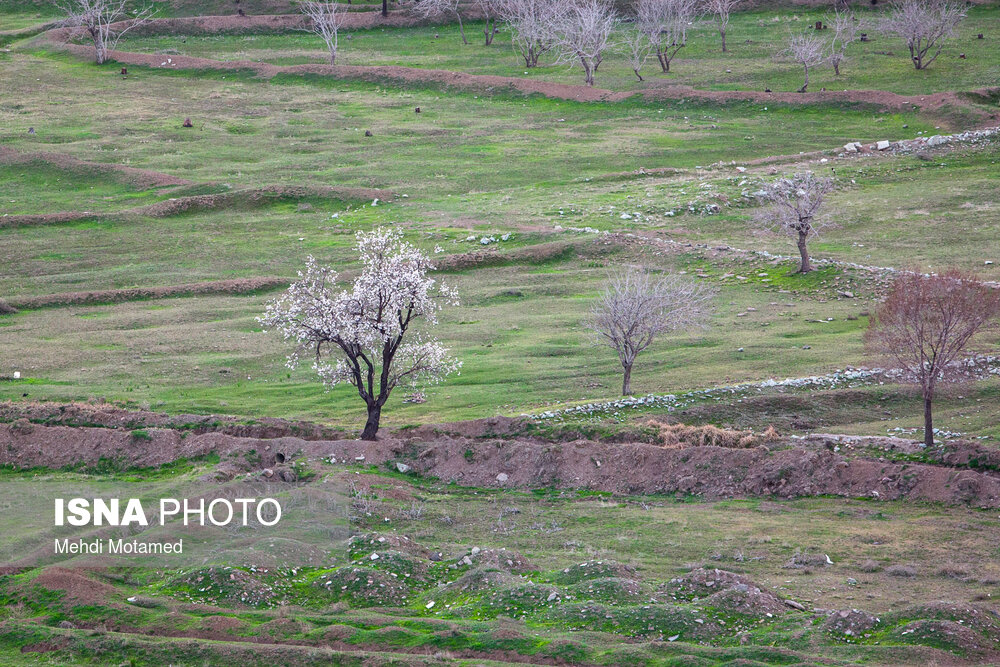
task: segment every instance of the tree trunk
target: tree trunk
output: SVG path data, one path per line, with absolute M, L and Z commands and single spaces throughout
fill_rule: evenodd
M 456 16 L 459 24 L 461 37 L 464 45 L 469 43 L 464 32 L 464 28 L 460 13 L 456 10 Z
M 804 66 L 804 72 L 805 76 L 804 85 L 799 89 L 798 93 L 805 93 L 807 89 L 809 82 L 809 70 L 808 66 Z
M 485 45 L 487 46 L 491 45 L 495 35 L 495 22 L 488 19 L 486 25 L 484 29 L 485 41 Z
M 633 71 L 637 77 L 640 82 L 644 81 L 644 80 L 640 73 L 638 69 L 633 69 Z
M 833 61 L 833 66 L 835 73 L 836 77 L 840 75 L 839 63 L 838 59 Z
M 381 406 L 375 405 L 369 405 L 368 410 L 368 415 L 365 427 L 360 437 L 363 440 L 372 441 L 376 440 L 376 435 L 379 428 Z
M 662 72 L 666 73 L 669 72 L 669 61 L 666 60 L 664 51 L 657 50 L 656 54 L 661 67 Z
M 929 447 L 934 444 L 934 438 L 932 412 L 932 397 L 924 396 L 924 444 Z
M 631 364 L 624 366 L 624 370 L 622 392 L 622 396 L 628 396 L 632 394 L 630 382 L 631 378 L 632 366 Z
M 800 266 L 799 273 L 807 273 L 811 271 L 811 265 L 807 247 L 807 236 L 805 233 L 799 232 L 797 244 L 800 254 L 801 261 Z
M 720 32 L 722 44 L 722 52 L 727 52 L 726 34 L 726 30 L 724 29 L 720 29 Z
M 382 7 L 381 14 L 384 18 L 388 16 L 388 0 L 382 0 Z

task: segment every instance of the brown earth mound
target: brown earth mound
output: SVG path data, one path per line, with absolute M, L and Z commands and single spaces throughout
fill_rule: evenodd
M 375 442 L 352 440 L 308 440 L 287 436 L 267 440 L 237 437 L 216 432 L 188 435 L 169 429 L 148 429 L 141 438 L 120 429 L 0 424 L 0 463 L 20 467 L 61 467 L 79 464 L 93 464 L 104 458 L 132 466 L 151 466 L 214 452 L 223 456 L 253 450 L 261 454 L 262 468 L 300 456 L 369 465 L 405 462 L 414 472 L 469 486 L 584 488 L 624 494 L 691 493 L 710 498 L 773 495 L 783 497 L 823 495 L 961 503 L 984 508 L 1000 508 L 1000 480 L 983 473 L 915 463 L 900 464 L 860 458 L 848 458 L 829 450 L 806 450 L 794 447 L 772 452 L 766 448 L 734 449 L 708 446 L 671 449 L 640 443 L 617 444 L 580 440 L 567 443 L 550 443 L 511 439 L 473 439 L 452 436 L 388 438 Z
M 212 294 L 243 294 L 286 287 L 291 281 L 287 278 L 272 277 L 237 279 L 147 288 L 139 288 L 61 293 L 11 299 L 11 305 L 19 309 L 32 309 L 52 307 L 117 303 L 131 301 Z
M 29 585 L 42 587 L 49 590 L 63 593 L 63 600 L 68 606 L 85 605 L 104 605 L 121 598 L 121 594 L 112 586 L 87 576 L 84 571 L 53 566 L 46 568 L 36 577 L 31 581 Z
M 7 165 L 29 164 L 35 162 L 43 162 L 65 170 L 91 175 L 100 174 L 131 185 L 139 189 L 147 189 L 191 185 L 192 181 L 149 170 L 135 168 L 122 165 L 84 161 L 64 154 L 39 151 L 25 152 L 0 145 L 0 164 Z
M 349 201 L 369 201 L 376 199 L 390 201 L 394 198 L 391 192 L 370 188 L 287 186 L 268 186 L 261 188 L 249 189 L 226 193 L 198 195 L 173 198 L 152 204 L 113 212 L 99 213 L 84 211 L 69 211 L 47 214 L 8 215 L 0 218 L 0 228 L 61 223 L 97 218 L 107 219 L 134 216 L 162 218 L 198 211 L 207 211 L 228 208 L 250 209 L 263 207 L 282 199 L 300 199 L 310 197 L 334 198 Z
M 167 428 L 196 433 L 218 432 L 240 437 L 267 439 L 293 435 L 303 439 L 342 439 L 344 435 L 343 431 L 309 422 L 296 422 L 266 417 L 255 420 L 248 420 L 230 416 L 181 414 L 175 415 L 145 411 L 133 411 L 106 404 L 72 403 L 68 404 L 28 402 L 0 402 L 0 422 L 20 422 L 18 429 L 32 428 L 34 424 L 69 426 L 87 426 L 117 429 Z

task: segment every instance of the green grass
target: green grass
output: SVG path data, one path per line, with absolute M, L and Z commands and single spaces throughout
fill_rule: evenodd
M 671 65 L 671 74 L 661 74 L 654 55 L 642 70 L 646 82 L 639 83 L 621 55 L 612 52 L 601 65 L 597 77 L 597 86 L 618 90 L 644 90 L 669 85 L 686 85 L 715 90 L 795 91 L 802 85 L 802 68 L 781 55 L 787 36 L 809 30 L 817 20 L 831 20 L 829 15 L 815 9 L 797 8 L 794 13 L 765 10 L 734 13 L 728 31 L 729 52 L 722 53 L 717 32 L 709 22 L 692 29 L 688 44 Z M 937 61 L 927 71 L 914 71 L 904 42 L 895 37 L 878 35 L 872 26 L 866 29 L 872 40 L 852 45 L 839 77 L 826 65 L 815 68 L 811 76 L 810 90 L 868 89 L 914 95 L 953 90 L 969 90 L 995 85 L 1000 78 L 1000 52 L 995 35 L 1000 29 L 1000 6 L 974 6 Z M 483 23 L 467 22 L 466 31 L 470 44 L 462 44 L 457 25 L 347 31 L 350 39 L 340 39 L 339 65 L 395 65 L 583 84 L 583 74 L 578 68 L 545 64 L 553 59 L 543 57 L 543 67 L 526 71 L 510 43 L 509 33 L 502 31 L 489 48 L 483 45 Z M 302 33 L 266 34 L 243 35 L 165 35 L 130 38 L 126 50 L 204 57 L 223 60 L 250 60 L 284 65 L 326 62 L 323 44 L 315 38 Z M 859 6 L 859 17 L 870 24 L 876 22 L 880 12 Z M 984 33 L 988 38 L 976 40 L 977 33 Z

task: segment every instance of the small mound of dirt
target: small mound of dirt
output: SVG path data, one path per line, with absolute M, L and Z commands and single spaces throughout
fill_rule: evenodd
M 379 499 L 389 499 L 407 501 L 414 499 L 414 487 L 408 483 L 396 480 L 392 480 L 376 475 L 363 473 L 359 475 L 352 472 L 335 473 L 331 478 L 344 488 L 349 489 L 355 494 L 362 494 L 368 496 L 373 496 Z
M 958 623 L 964 627 L 972 629 L 988 638 L 991 642 L 1000 643 L 1000 613 L 993 608 L 962 603 L 935 602 L 908 607 L 892 616 L 897 619 L 913 618 L 948 621 Z
M 981 653 L 993 648 L 984 638 L 973 630 L 954 621 L 921 619 L 914 621 L 894 630 L 891 635 L 894 640 L 904 643 L 921 644 L 943 649 L 961 654 L 972 653 Z
M 7 303 L 4 299 L 0 299 L 0 315 L 14 314 L 18 312 L 18 310 L 12 306 Z
M 363 554 L 389 549 L 408 554 L 423 559 L 429 559 L 431 554 L 430 550 L 406 536 L 393 533 L 383 533 L 373 532 L 351 537 L 349 544 L 349 550 L 352 555 Z
M 827 554 L 803 552 L 797 551 L 782 567 L 787 569 L 820 568 L 827 567 L 832 564 Z
M 649 599 L 648 591 L 644 589 L 641 583 L 633 579 L 613 577 L 584 580 L 570 587 L 570 591 L 576 599 L 587 599 L 604 602 L 611 605 L 637 603 Z
M 170 587 L 176 590 L 176 595 L 206 602 L 215 603 L 223 600 L 233 603 L 254 607 L 271 605 L 276 597 L 273 587 L 259 578 L 256 574 L 238 568 L 213 566 L 183 574 L 170 582 Z
M 710 607 L 732 614 L 756 618 L 770 618 L 785 613 L 788 609 L 777 596 L 767 590 L 744 584 L 737 584 L 732 587 L 717 592 L 700 601 Z
M 698 568 L 681 577 L 671 579 L 663 588 L 677 599 L 690 600 L 710 596 L 722 590 L 734 589 L 752 591 L 765 591 L 751 579 L 743 575 L 725 570 L 715 569 Z
M 557 583 L 568 585 L 576 584 L 585 580 L 614 578 L 625 579 L 636 579 L 636 571 L 634 567 L 610 560 L 590 560 L 573 565 L 553 574 L 550 579 Z
M 112 585 L 87 577 L 82 571 L 58 567 L 47 567 L 35 578 L 29 583 L 33 586 L 39 586 L 52 591 L 60 591 L 64 593 L 63 601 L 73 606 L 80 605 L 113 605 L 121 599 L 121 595 Z
M 270 640 L 286 640 L 297 635 L 306 635 L 310 630 L 311 626 L 305 622 L 290 618 L 278 618 L 262 624 L 255 629 L 255 634 L 260 637 Z
M 356 606 L 396 606 L 405 605 L 411 593 L 411 588 L 400 576 L 394 577 L 390 573 L 369 567 L 351 566 L 344 566 L 322 576 L 312 583 L 314 587 L 325 591 L 335 600 L 345 600 Z
M 248 623 L 240 619 L 230 616 L 217 615 L 204 617 L 201 621 L 198 629 L 200 633 L 206 634 L 211 637 L 219 636 L 223 638 L 234 636 L 238 636 L 249 627 Z
M 475 547 L 467 554 L 459 558 L 456 564 L 460 567 L 464 566 L 498 570 L 510 572 L 527 572 L 535 569 L 525 557 L 515 551 L 504 548 L 496 549 L 481 549 Z
M 837 637 L 856 638 L 864 637 L 880 623 L 880 619 L 874 615 L 867 612 L 855 609 L 832 612 L 822 625 L 824 631 Z

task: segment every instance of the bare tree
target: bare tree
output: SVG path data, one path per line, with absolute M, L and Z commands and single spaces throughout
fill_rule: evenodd
M 579 62 L 584 69 L 586 86 L 594 86 L 594 76 L 603 59 L 604 52 L 608 47 L 611 34 L 617 24 L 617 20 L 611 5 L 603 0 L 576 0 L 553 22 L 553 32 L 558 54 L 557 63 Z
M 906 41 L 914 65 L 917 70 L 926 69 L 940 54 L 945 40 L 953 34 L 956 27 L 965 17 L 967 13 L 964 3 L 954 0 L 895 0 L 892 5 L 890 15 L 883 20 L 881 27 L 883 32 L 899 36 Z
M 129 31 L 148 22 L 156 12 L 152 5 L 129 12 L 126 6 L 128 0 L 66 0 L 56 5 L 67 17 L 60 22 L 64 26 L 82 27 L 88 32 L 94 44 L 97 64 L 103 64 L 116 48 L 119 41 Z
M 464 27 L 460 11 L 461 7 L 461 0 L 415 0 L 412 6 L 413 11 L 419 16 L 426 19 L 437 19 L 450 16 L 456 19 L 460 28 L 460 34 L 464 45 L 469 43 L 464 32 Z
M 327 387 L 346 382 L 354 386 L 367 407 L 368 415 L 361 439 L 374 440 L 379 428 L 381 411 L 393 389 L 401 383 L 413 384 L 437 382 L 460 368 L 461 363 L 447 354 L 447 350 L 433 339 L 410 334 L 411 327 L 420 319 L 435 325 L 442 302 L 457 304 L 455 292 L 426 275 L 435 268 L 424 253 L 403 240 L 398 232 L 380 228 L 368 233 L 358 232 L 358 247 L 362 269 L 349 289 L 336 291 L 337 273 L 330 268 L 319 266 L 311 256 L 307 261 L 307 268 L 282 296 L 268 303 L 265 314 L 257 320 L 297 344 L 297 350 L 288 357 L 288 367 L 296 367 L 302 354 L 314 356 L 313 368 Z
M 641 83 L 644 79 L 641 75 L 641 71 L 652 52 L 653 46 L 646 35 L 633 25 L 626 28 L 622 31 L 622 36 L 617 46 L 624 56 L 628 64 Z
M 554 45 L 553 25 L 564 10 L 565 3 L 560 0 L 497 0 L 499 15 L 512 31 L 512 47 L 524 58 L 525 67 L 530 68 L 537 66 L 540 56 L 552 49 Z
M 326 44 L 330 54 L 330 64 L 335 66 L 338 47 L 338 33 L 346 15 L 346 7 L 338 2 L 324 2 L 308 1 L 302 4 L 301 8 L 308 21 L 307 29 L 322 38 Z
M 726 40 L 727 30 L 731 12 L 743 0 L 707 0 L 705 4 L 705 9 L 711 14 L 719 32 L 721 37 L 722 52 L 727 52 L 727 44 Z
M 704 326 L 711 311 L 710 303 L 715 293 L 703 284 L 684 279 L 674 273 L 657 278 L 638 268 L 631 268 L 611 275 L 605 291 L 594 306 L 586 326 L 596 332 L 601 340 L 616 351 L 623 368 L 622 395 L 631 395 L 631 374 L 636 356 L 650 346 L 659 334 Z
M 499 0 L 474 0 L 474 4 L 480 11 L 485 22 L 484 28 L 485 44 L 487 46 L 491 45 L 494 38 L 499 30 L 496 24 L 499 14 Z
M 652 44 L 663 72 L 669 72 L 671 61 L 686 44 L 687 31 L 700 14 L 700 0 L 638 0 L 636 8 L 639 29 L 646 35 Z
M 897 277 L 869 324 L 866 334 L 866 345 L 869 352 L 875 354 L 890 368 L 900 373 L 903 380 L 920 388 L 924 403 L 924 443 L 933 446 L 933 425 L 932 406 L 938 384 L 969 379 L 971 365 L 967 363 L 967 350 L 977 335 L 994 326 L 1000 311 L 1000 291 L 979 281 L 972 275 L 954 269 L 941 275 L 926 276 L 915 272 L 907 272 Z
M 799 273 L 806 273 L 812 270 L 807 244 L 808 240 L 829 223 L 819 215 L 827 194 L 833 190 L 834 184 L 831 178 L 818 177 L 812 172 L 796 173 L 789 178 L 782 178 L 766 186 L 757 196 L 769 205 L 755 216 L 755 223 L 762 228 L 773 233 L 790 235 L 796 239 L 801 259 Z
M 796 92 L 805 93 L 809 84 L 809 69 L 822 63 L 826 58 L 825 54 L 827 46 L 821 38 L 811 35 L 794 35 L 789 38 L 787 47 L 784 52 L 794 61 L 804 67 L 804 85 Z
M 840 67 L 846 57 L 846 51 L 849 45 L 857 40 L 860 24 L 858 18 L 849 13 L 845 13 L 835 6 L 834 15 L 830 22 L 833 28 L 833 32 L 830 42 L 830 51 L 829 60 L 834 69 L 835 75 L 840 76 Z

